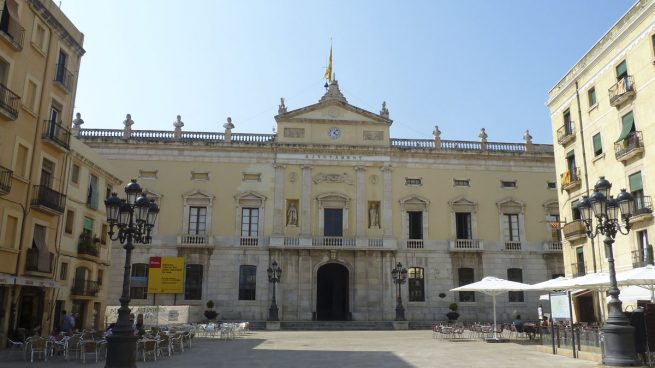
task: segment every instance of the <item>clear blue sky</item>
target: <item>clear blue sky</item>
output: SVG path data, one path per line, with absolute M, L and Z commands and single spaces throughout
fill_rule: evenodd
M 137 129 L 172 130 L 176 114 L 181 114 L 187 131 L 221 131 L 227 116 L 232 117 L 236 132 L 271 133 L 280 97 L 285 97 L 289 110 L 316 103 L 324 92 L 322 79 L 332 38 L 334 50 L 334 71 L 348 102 L 377 114 L 383 100 L 387 102 L 393 122 L 391 137 L 430 138 L 434 124 L 439 124 L 443 139 L 476 140 L 480 128 L 485 127 L 491 141 L 520 142 L 524 130 L 529 128 L 535 143 L 552 143 L 549 114 L 544 104 L 549 90 L 635 2 L 631 0 L 533 0 L 367 1 L 341 0 L 325 2 L 307 1 L 115 0 L 111 1 L 61 0 L 61 8 L 85 35 L 86 55 L 82 58 L 75 111 L 82 113 L 86 128 L 121 128 L 126 113 L 131 113 Z

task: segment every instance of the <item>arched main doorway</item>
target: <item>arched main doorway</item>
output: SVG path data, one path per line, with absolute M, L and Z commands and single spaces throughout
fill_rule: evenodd
M 335 263 L 329 263 L 319 268 L 317 272 L 317 291 L 316 314 L 317 320 L 345 320 L 349 319 L 349 292 L 348 288 L 349 282 L 349 276 L 347 268 L 342 265 Z

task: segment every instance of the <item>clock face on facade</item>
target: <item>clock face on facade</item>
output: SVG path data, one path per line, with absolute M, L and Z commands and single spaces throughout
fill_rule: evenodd
M 329 128 L 328 133 L 328 137 L 332 139 L 336 139 L 340 137 L 341 133 L 341 131 L 340 129 L 336 127 L 331 127 L 333 128 Z

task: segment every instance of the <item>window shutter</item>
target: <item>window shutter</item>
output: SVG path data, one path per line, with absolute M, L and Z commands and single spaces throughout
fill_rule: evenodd
M 574 150 L 572 150 L 566 153 L 566 157 L 567 159 L 575 156 Z
M 627 75 L 627 65 L 625 61 L 621 62 L 616 68 L 617 78 Z
M 630 175 L 629 178 L 630 192 L 635 192 L 643 189 L 642 179 L 641 172 L 637 172 L 637 173 Z
M 632 111 L 622 117 L 622 129 L 619 137 L 616 142 L 618 142 L 622 141 L 627 138 L 632 131 L 633 131 L 634 125 L 634 118 L 633 113 Z
M 602 147 L 601 136 L 599 132 L 598 134 L 594 135 L 593 138 L 593 146 L 594 152 L 597 152 L 602 151 Z

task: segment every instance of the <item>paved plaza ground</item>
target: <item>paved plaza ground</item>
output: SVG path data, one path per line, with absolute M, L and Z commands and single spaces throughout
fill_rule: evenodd
M 573 359 L 539 352 L 536 346 L 513 343 L 489 344 L 478 340 L 454 341 L 433 339 L 430 331 L 255 331 L 228 341 L 200 338 L 194 340 L 191 349 L 154 362 L 138 363 L 138 367 L 206 367 L 255 368 L 260 367 L 299 368 L 342 368 L 351 367 L 364 368 L 368 367 L 383 368 L 438 367 L 500 367 L 504 368 L 521 367 L 525 368 L 556 367 L 599 367 L 597 363 L 579 359 Z M 18 352 L 10 354 L 4 350 L 0 354 L 0 368 L 51 366 L 59 367 L 82 366 L 81 362 L 65 362 L 60 356 L 46 363 L 40 361 L 33 364 L 23 361 Z M 87 367 L 104 367 L 104 361 L 99 363 L 86 363 Z

